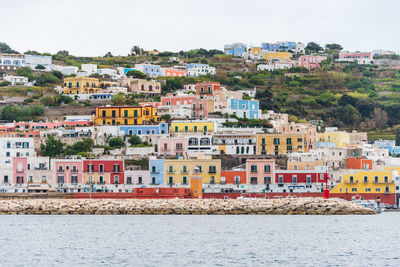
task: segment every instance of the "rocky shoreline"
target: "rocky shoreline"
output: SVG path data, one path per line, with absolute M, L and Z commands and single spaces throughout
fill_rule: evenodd
M 310 215 L 365 214 L 377 214 L 374 210 L 369 209 L 354 203 L 340 199 L 304 198 L 296 198 L 294 199 L 284 198 L 282 199 L 231 199 L 227 200 L 219 199 L 116 199 L 32 199 L 10 200 L 0 200 L 0 214 L 52 214 L 56 215 L 79 214 L 186 214 L 250 214 L 273 214 L 288 215 L 293 214 L 304 215 L 308 214 Z

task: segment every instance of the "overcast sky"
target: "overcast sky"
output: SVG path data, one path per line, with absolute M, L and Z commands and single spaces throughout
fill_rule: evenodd
M 224 44 L 235 42 L 258 45 L 262 42 L 271 42 L 283 40 L 300 41 L 304 43 L 315 41 L 322 45 L 334 42 L 341 44 L 346 50 L 362 50 L 385 49 L 400 52 L 400 0 L 241 0 L 133 0 L 17 0 L 7 1 L 1 0 L 0 5 L 1 16 L 0 40 L 7 43 L 14 49 L 21 52 L 28 50 L 55 53 L 60 50 L 68 50 L 71 54 L 79 56 L 98 56 L 110 51 L 115 55 L 126 55 L 134 44 L 147 49 L 156 49 L 162 51 L 175 51 L 201 48 L 222 50 Z

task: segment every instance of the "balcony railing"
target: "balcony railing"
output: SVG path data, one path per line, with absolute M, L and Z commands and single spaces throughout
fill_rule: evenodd
M 209 170 L 209 173 L 214 173 L 215 175 L 216 171 L 217 170 Z

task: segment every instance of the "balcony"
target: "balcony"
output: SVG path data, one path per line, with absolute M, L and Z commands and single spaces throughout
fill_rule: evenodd
M 345 179 L 344 183 L 349 184 L 356 184 L 359 182 L 357 181 L 356 181 L 352 180 L 354 181 L 346 180 Z
M 23 170 L 19 169 L 15 172 L 19 173 L 23 173 L 25 171 L 22 169 Z
M 62 169 L 58 169 L 57 172 L 64 172 L 64 170 Z
M 71 172 L 76 173 L 79 171 L 76 169 L 72 169 Z
M 209 173 L 214 174 L 216 173 L 216 170 L 209 170 Z
M 259 172 L 256 170 L 252 170 L 249 172 L 254 174 Z

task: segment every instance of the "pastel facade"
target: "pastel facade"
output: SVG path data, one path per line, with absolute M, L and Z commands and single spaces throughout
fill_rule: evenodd
M 292 123 L 288 124 L 282 125 L 278 127 L 277 126 L 278 132 L 283 133 L 305 133 L 306 137 L 305 145 L 307 145 L 309 149 L 315 149 L 316 147 L 317 133 L 317 129 L 315 125 L 312 125 L 308 123 Z
M 115 106 L 111 107 L 96 107 L 95 116 L 94 121 L 95 125 L 141 125 L 145 124 L 146 125 L 158 123 L 160 120 L 160 116 L 157 117 L 156 108 L 149 106 L 142 107 L 140 106 Z
M 215 112 L 215 99 L 207 98 L 209 99 L 198 99 L 192 100 L 191 111 L 191 118 L 194 119 L 204 119 L 208 118 L 209 114 Z
M 173 121 L 171 124 L 170 129 L 171 133 L 206 133 L 210 132 L 210 133 L 214 131 L 214 122 L 210 121 Z
M 181 95 L 167 94 L 165 97 L 161 97 L 161 105 L 173 106 L 178 105 L 191 105 L 193 100 L 198 99 L 199 97 L 195 95 Z
M 303 171 L 310 170 L 314 170 L 318 169 L 318 167 L 324 166 L 324 162 L 321 160 L 314 160 L 312 161 L 288 161 L 287 164 L 287 170 L 305 170 Z
M 214 75 L 215 75 L 216 72 L 215 67 L 211 67 L 207 64 L 205 64 L 191 63 L 187 65 L 187 76 L 192 77 L 197 77 L 209 74 Z
M 242 43 L 232 43 L 234 44 L 230 44 L 224 45 L 224 50 L 225 54 L 226 54 L 239 57 L 243 56 L 247 49 L 246 45 Z
M 161 123 L 157 125 L 140 125 L 120 126 L 119 128 L 120 132 L 121 132 L 126 136 L 136 135 L 140 136 L 145 135 L 161 135 L 168 134 L 168 124 L 166 123 Z
M 90 75 L 91 74 L 97 73 L 97 65 L 95 64 L 82 64 L 81 66 L 81 70 L 85 72 Z
M 260 47 L 250 47 L 248 53 L 250 58 L 255 59 L 260 59 L 262 56 L 262 48 Z
M 201 159 L 165 159 L 164 163 L 165 165 L 165 176 L 164 183 L 170 185 L 178 184 L 182 185 L 186 185 L 190 183 L 190 177 L 195 173 L 194 169 L 197 168 L 199 169 L 198 175 L 202 176 L 202 180 L 203 184 L 220 184 L 221 164 L 221 160 L 217 159 Z
M 182 70 L 180 70 L 172 68 L 164 68 L 162 69 L 163 73 L 163 76 L 170 77 L 182 77 L 186 76 L 186 71 Z
M 263 52 L 263 57 L 266 61 L 281 60 L 290 60 L 291 54 L 290 52 L 270 52 L 266 51 L 268 52 Z
M 68 78 L 64 78 L 62 93 L 65 94 L 69 95 L 76 94 L 76 95 L 83 94 L 90 94 L 97 93 L 101 91 L 99 80 L 97 78 L 85 77 L 66 77 Z
M 306 139 L 307 137 L 305 133 L 284 133 L 280 134 L 256 134 L 257 142 L 257 155 L 283 155 L 288 153 L 299 152 L 305 153 L 309 151 L 309 147 L 306 143 Z
M 256 119 L 260 119 L 261 117 L 261 111 L 259 108 L 259 101 L 257 100 L 243 100 L 236 98 L 231 98 L 228 102 L 228 106 L 225 111 L 227 114 L 234 115 L 240 118 Z
M 372 159 L 360 158 L 347 158 L 346 161 L 346 165 L 347 169 L 351 169 L 368 170 L 372 170 L 373 168 L 373 161 Z
M 165 166 L 165 160 L 163 159 L 150 159 L 149 163 L 150 177 L 150 184 L 153 185 L 157 185 L 164 184 Z
M 373 62 L 373 56 L 372 52 L 343 52 L 339 54 L 339 59 L 336 60 L 339 61 L 349 61 L 356 62 L 359 64 L 372 64 Z
M 339 148 L 344 147 L 351 142 L 350 141 L 349 133 L 342 131 L 334 131 L 330 132 L 318 133 L 318 137 L 317 138 L 319 142 L 324 142 L 335 143 L 335 147 Z
M 19 76 L 4 76 L 3 79 L 5 81 L 9 81 L 12 86 L 19 85 L 28 85 L 28 79 L 27 77 Z
M 245 170 L 234 170 L 230 171 L 222 170 L 221 173 L 221 184 L 225 183 L 226 184 L 236 184 L 234 185 L 246 184 L 246 178 L 247 174 Z
M 300 67 L 304 67 L 308 69 L 314 69 L 321 68 L 321 67 L 320 63 L 324 60 L 328 59 L 327 58 L 326 56 L 310 55 L 302 55 L 299 60 L 299 65 Z
M 110 184 L 124 184 L 125 180 L 124 171 L 124 160 L 96 160 L 98 159 L 91 160 L 87 159 L 83 161 L 83 183 L 88 184 L 95 184 L 99 185 Z
M 160 94 L 161 92 L 161 83 L 157 81 L 151 80 L 149 81 L 141 79 L 129 79 L 129 83 L 127 84 L 128 90 L 128 92 L 145 94 Z
M 204 95 L 210 96 L 214 95 L 214 92 L 219 91 L 221 90 L 221 86 L 219 82 L 203 82 L 201 83 L 196 83 L 196 94 L 202 96 L 206 96 Z
M 321 193 L 325 188 L 329 177 L 327 172 L 315 171 L 307 170 L 303 171 L 297 170 L 298 171 L 286 170 L 277 170 L 275 173 L 274 182 L 276 185 L 273 190 L 276 192 L 317 192 Z
M 246 162 L 246 183 L 249 184 L 255 185 L 262 184 L 269 184 L 273 183 L 274 179 L 273 175 L 275 171 L 275 159 L 247 159 Z
M 134 185 L 138 186 L 149 185 L 150 183 L 150 172 L 147 170 L 128 170 L 126 171 L 125 172 L 125 185 Z
M 159 155 L 168 156 L 166 155 L 176 156 L 183 155 L 187 150 L 187 142 L 185 138 L 159 138 L 158 141 L 158 155 Z
M 162 76 L 162 71 L 161 67 L 157 65 L 147 64 L 135 64 L 135 69 L 142 72 L 146 74 L 150 77 L 152 78 L 156 78 Z
M 9 137 L 2 137 L 4 138 L 0 138 L 0 157 L 2 158 L 6 158 L 10 160 L 15 157 L 26 157 L 33 156 L 35 155 L 34 148 L 34 142 L 33 138 L 25 138 L 13 137 L 15 138 Z
M 0 70 L 13 71 L 14 71 L 23 66 L 24 66 L 25 60 L 24 55 L 16 54 L 10 54 L 0 53 Z
M 220 134 L 214 134 L 212 138 L 212 145 L 218 147 L 218 154 L 237 155 L 256 155 L 256 139 L 254 135 L 249 134 L 227 133 L 222 133 Z
M 382 171 L 366 170 L 368 171 L 362 170 L 364 171 L 358 171 L 354 173 L 343 174 L 341 182 L 334 187 L 331 191 L 331 193 L 354 193 L 358 194 L 363 193 L 385 193 L 387 194 L 395 192 L 395 184 L 394 179 L 397 174 L 397 171 L 386 170 Z
M 63 192 L 81 192 L 81 186 L 83 182 L 83 159 L 52 159 L 51 163 L 53 167 L 54 173 L 54 178 L 55 190 Z
M 292 61 L 272 61 L 266 64 L 258 64 L 257 66 L 257 70 L 260 71 L 270 71 L 282 69 L 289 69 L 293 67 L 293 65 Z

